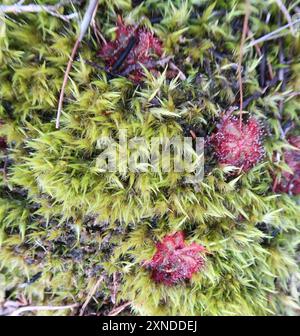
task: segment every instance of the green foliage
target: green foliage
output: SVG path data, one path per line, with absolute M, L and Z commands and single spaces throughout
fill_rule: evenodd
M 0 303 L 7 299 L 16 300 L 23 294 L 30 303 L 45 304 L 83 303 L 96 280 L 103 275 L 103 280 L 95 295 L 98 301 L 90 304 L 89 311 L 105 311 L 113 306 L 113 278 L 118 274 L 117 303 L 130 300 L 133 313 L 151 315 L 249 315 L 292 314 L 297 306 L 295 290 L 291 292 L 291 275 L 295 278 L 298 274 L 296 255 L 299 242 L 299 199 L 272 193 L 273 172 L 279 173 L 285 166 L 283 161 L 272 163 L 275 151 L 280 154 L 287 144 L 281 137 L 281 121 L 293 121 L 299 134 L 299 98 L 289 96 L 290 92 L 300 90 L 299 69 L 299 35 L 280 40 L 289 54 L 289 80 L 284 88 L 274 87 L 249 105 L 248 112 L 262 120 L 268 132 L 265 138 L 266 156 L 264 162 L 238 178 L 231 175 L 231 168 L 219 167 L 211 154 L 206 155 L 206 177 L 197 189 L 183 181 L 187 173 L 143 172 L 101 172 L 96 159 L 101 152 L 96 143 L 101 136 L 118 141 L 118 130 L 126 129 L 129 138 L 144 136 L 148 145 L 152 137 L 171 137 L 184 134 L 186 125 L 206 136 L 215 128 L 217 119 L 224 110 L 237 103 L 238 88 L 236 70 L 244 9 L 243 3 L 235 0 L 225 1 L 165 1 L 147 0 L 135 9 L 128 0 L 101 1 L 96 20 L 107 40 L 113 36 L 116 14 L 121 12 L 126 22 L 141 22 L 151 28 L 163 41 L 166 55 L 174 56 L 173 62 L 186 74 L 187 80 L 167 79 L 167 70 L 156 76 L 146 72 L 145 82 L 137 87 L 124 77 L 109 79 L 106 73 L 91 66 L 87 61 L 103 64 L 97 56 L 98 47 L 92 29 L 84 40 L 73 66 L 67 86 L 60 130 L 56 130 L 54 120 L 64 70 L 78 30 L 76 21 L 64 22 L 46 13 L 0 16 L 0 119 L 5 122 L 0 127 L 0 135 L 6 137 L 9 144 L 7 152 L 1 153 L 1 162 L 8 161 L 7 175 L 0 184 Z M 206 266 L 188 283 L 167 287 L 153 283 L 141 263 L 154 255 L 156 242 L 167 234 L 180 230 L 185 231 L 188 241 L 195 241 L 207 248 Z M 278 27 L 277 18 L 280 12 L 273 2 L 256 0 L 252 2 L 251 30 L 256 38 Z M 254 49 L 246 49 L 243 61 L 244 75 L 244 95 L 248 97 L 260 89 L 258 78 L 261 59 Z M 267 59 L 275 72 L 279 67 L 279 44 L 272 40 L 268 45 Z M 162 15 L 162 20 L 157 24 L 151 24 L 149 18 Z M 265 7 L 271 14 L 269 25 L 265 23 Z M 30 279 L 40 271 L 42 276 L 31 284 Z M 284 104 L 283 111 L 278 107 L 281 100 Z M 60 315 L 66 312 L 45 312 Z

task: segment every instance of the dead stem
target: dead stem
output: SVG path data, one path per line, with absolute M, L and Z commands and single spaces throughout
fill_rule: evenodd
M 95 37 L 99 46 L 101 43 L 101 39 L 104 44 L 108 44 L 107 43 L 104 37 L 101 33 L 97 23 L 95 19 L 96 14 L 98 10 L 99 5 L 99 1 L 96 5 L 91 21 L 91 25 L 93 29 Z
M 124 304 L 118 307 L 117 307 L 111 311 L 108 315 L 109 316 L 115 316 L 117 315 L 130 305 L 133 302 L 128 301 L 130 302 L 127 302 Z
M 56 123 L 56 128 L 58 129 L 60 125 L 60 117 L 61 115 L 64 96 L 65 89 L 68 79 L 69 74 L 72 66 L 73 60 L 75 56 L 79 46 L 87 30 L 94 15 L 94 13 L 97 9 L 98 0 L 90 0 L 84 15 L 82 22 L 81 22 L 79 35 L 75 43 L 69 60 L 67 66 L 64 76 L 63 82 L 59 98 L 58 108 L 57 112 Z
M 284 15 L 287 21 L 292 34 L 293 35 L 295 36 L 295 31 L 292 23 L 292 19 L 286 7 L 281 0 L 276 0 L 277 3 L 280 9 Z
M 22 313 L 30 311 L 34 311 L 51 310 L 59 310 L 72 309 L 77 307 L 79 305 L 77 304 L 69 304 L 71 305 L 61 306 L 32 306 L 22 307 L 17 309 L 10 314 L 8 315 L 11 316 L 18 316 Z
M 300 23 L 300 18 L 291 22 L 291 24 L 288 24 L 285 25 L 263 36 L 255 40 L 248 44 L 246 48 L 249 48 L 254 46 L 257 44 L 274 39 L 281 37 L 281 35 L 279 35 L 279 33 L 287 28 L 291 27 L 289 26 L 291 25 L 293 26 L 299 23 Z
M 248 30 L 248 25 L 251 7 L 250 9 L 250 0 L 246 0 L 246 6 L 244 19 L 243 26 L 242 36 L 241 40 L 239 57 L 238 68 L 238 78 L 240 94 L 240 128 L 242 127 L 242 123 L 243 103 L 243 92 L 242 73 L 242 69 L 241 71 L 242 66 L 243 54 L 243 50 L 247 32 Z
M 60 119 L 62 108 L 64 96 L 65 89 L 68 79 L 69 74 L 71 69 L 74 58 L 77 52 L 78 48 L 80 44 L 80 40 L 78 39 L 77 39 L 73 47 L 67 66 L 64 76 L 63 83 L 62 85 L 60 94 L 59 99 L 57 114 L 56 123 L 56 128 L 58 129 L 60 126 Z
M 41 5 L 33 4 L 23 5 L 21 1 L 17 3 L 12 5 L 0 5 L 0 13 L 9 14 L 30 13 L 34 13 L 45 12 L 51 15 L 59 18 L 65 21 L 68 21 L 77 17 L 78 17 L 78 13 L 72 13 L 68 15 L 59 14 L 58 9 L 67 3 L 63 1 L 58 3 L 59 4 L 53 5 Z
M 88 295 L 85 302 L 84 303 L 81 309 L 80 310 L 79 316 L 83 316 L 84 313 L 86 308 L 89 303 L 91 299 L 95 293 L 100 284 L 103 280 L 103 277 L 104 276 L 100 277 L 94 286 L 93 286 Z

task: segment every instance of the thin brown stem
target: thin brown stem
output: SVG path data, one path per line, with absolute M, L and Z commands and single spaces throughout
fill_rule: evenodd
M 80 44 L 80 40 L 78 38 L 75 43 L 68 62 L 67 67 L 65 72 L 60 94 L 59 99 L 57 114 L 56 123 L 56 128 L 58 129 L 60 126 L 60 117 L 61 115 L 63 102 L 64 98 L 64 94 L 68 79 L 69 74 L 71 69 L 74 58 L 77 52 L 78 48 Z
M 89 26 L 93 16 L 94 16 L 94 13 L 97 9 L 98 0 L 89 0 L 89 2 L 80 26 L 80 30 L 79 35 L 74 45 L 65 73 L 61 90 L 59 100 L 57 113 L 56 124 L 56 128 L 59 128 L 60 124 L 60 117 L 61 115 L 65 89 L 68 79 L 69 74 L 72 66 L 73 60 L 77 52 L 79 46 Z
M 242 123 L 243 103 L 243 91 L 242 74 L 242 70 L 243 50 L 247 32 L 248 30 L 248 25 L 250 13 L 250 0 L 246 0 L 246 7 L 243 25 L 242 37 L 241 40 L 239 56 L 238 69 L 238 78 L 240 94 L 240 128 L 242 127 Z
M 103 276 L 101 277 L 100 277 L 94 286 L 93 286 L 88 295 L 85 302 L 84 303 L 81 309 L 80 310 L 79 316 L 83 316 L 84 313 L 86 308 L 96 291 L 100 284 L 103 280 Z
M 109 316 L 115 316 L 117 315 L 130 305 L 133 302 L 126 302 L 126 303 L 118 307 L 117 307 L 111 311 L 108 315 Z

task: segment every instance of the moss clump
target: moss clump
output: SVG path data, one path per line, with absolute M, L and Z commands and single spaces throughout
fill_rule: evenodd
M 138 86 L 125 77 L 110 78 L 106 73 L 91 66 L 89 62 L 105 63 L 97 55 L 99 47 L 92 29 L 83 41 L 68 82 L 60 130 L 56 130 L 54 119 L 65 66 L 76 37 L 77 21 L 64 22 L 46 13 L 0 16 L 0 136 L 5 137 L 8 144 L 7 152 L 1 152 L 2 167 L 6 164 L 6 174 L 0 184 L 0 236 L 1 250 L 0 301 L 26 299 L 28 303 L 60 305 L 70 303 L 83 304 L 89 291 L 99 278 L 103 279 L 95 294 L 98 302 L 90 302 L 85 314 L 97 311 L 103 314 L 121 302 L 131 301 L 132 313 L 154 315 L 251 315 L 290 314 L 297 303 L 290 294 L 291 279 L 298 271 L 296 256 L 299 239 L 299 208 L 296 197 L 272 193 L 273 176 L 286 167 L 282 159 L 273 163 L 274 153 L 281 154 L 287 143 L 280 132 L 289 122 L 294 122 L 293 135 L 299 135 L 299 97 L 289 93 L 299 90 L 299 31 L 294 38 L 287 32 L 285 38 L 264 43 L 264 56 L 260 57 L 254 47 L 246 49 L 243 60 L 244 97 L 260 96 L 249 100 L 248 112 L 265 124 L 268 134 L 264 140 L 266 159 L 246 173 L 234 177 L 230 167 L 219 167 L 211 152 L 206 155 L 205 177 L 198 187 L 185 183 L 188 173 L 140 171 L 101 172 L 96 161 L 101 151 L 96 143 L 101 136 L 118 141 L 119 129 L 126 129 L 129 138 L 144 136 L 148 147 L 152 138 L 183 136 L 191 131 L 201 136 L 209 136 L 214 132 L 221 114 L 230 107 L 236 105 L 238 91 L 236 69 L 244 11 L 243 1 L 166 1 L 147 0 L 138 6 L 126 0 L 101 1 L 96 21 L 106 39 L 113 39 L 117 13 L 129 24 L 140 22 L 154 32 L 162 41 L 165 54 L 173 57 L 173 63 L 184 72 L 186 79 L 167 79 L 167 70 L 155 76 L 145 70 L 145 80 Z M 171 286 L 154 283 L 142 263 L 154 255 L 156 242 L 165 236 L 181 230 L 185 232 L 187 244 L 196 243 L 205 247 L 208 252 L 205 265 L 190 281 Z M 278 17 L 284 18 L 274 2 L 252 1 L 252 12 L 250 18 L 251 32 L 257 37 L 279 27 Z M 261 84 L 270 80 L 262 65 L 269 63 L 276 74 L 284 67 L 284 82 L 265 91 Z M 47 314 L 68 314 L 72 311 L 67 311 L 41 312 Z M 279 57 L 283 52 L 285 63 L 280 65 Z M 78 4 L 77 10 L 83 11 L 83 4 Z M 271 16 L 265 16 L 266 7 Z

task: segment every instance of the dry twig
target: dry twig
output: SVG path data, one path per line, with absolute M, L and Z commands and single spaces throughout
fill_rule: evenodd
M 70 20 L 78 17 L 78 13 L 73 13 L 66 15 L 61 14 L 58 12 L 59 8 L 63 6 L 65 3 L 64 1 L 57 3 L 59 4 L 53 5 L 41 5 L 33 4 L 23 5 L 23 1 L 21 1 L 17 3 L 12 5 L 0 5 L 0 14 L 10 14 L 31 13 L 36 13 L 45 12 L 51 15 L 59 18 L 65 21 L 69 21 Z
M 248 44 L 246 48 L 249 48 L 254 46 L 257 44 L 274 39 L 281 37 L 281 35 L 279 35 L 279 33 L 287 28 L 289 28 L 291 24 L 293 26 L 299 23 L 300 23 L 300 18 L 295 20 L 290 23 L 283 26 L 261 37 L 255 40 Z
M 94 11 L 93 16 L 91 20 L 91 25 L 93 29 L 95 37 L 99 46 L 101 44 L 101 40 L 100 42 L 101 39 L 104 44 L 107 44 L 107 42 L 104 37 L 101 33 L 97 23 L 95 19 L 96 14 L 99 6 L 99 2 L 98 2 Z
M 287 9 L 281 0 L 276 0 L 277 3 L 280 9 L 284 15 L 287 21 L 292 34 L 293 35 L 295 35 L 295 31 L 292 23 L 292 19 Z
M 251 7 L 250 9 L 250 1 L 246 0 L 246 6 L 244 19 L 243 26 L 242 36 L 241 40 L 239 57 L 238 68 L 238 78 L 240 94 L 240 127 L 242 126 L 242 122 L 243 102 L 243 92 L 242 73 L 242 69 L 241 71 L 242 66 L 243 54 L 243 50 L 247 32 L 248 30 L 248 25 Z
M 8 315 L 11 316 L 18 316 L 23 313 L 25 312 L 32 311 L 52 310 L 59 310 L 72 309 L 77 307 L 79 305 L 77 304 L 69 304 L 71 305 L 61 306 L 32 306 L 22 307 L 17 309 L 10 314 Z
M 103 280 L 103 276 L 101 277 L 100 277 L 94 286 L 93 286 L 88 295 L 85 302 L 84 303 L 81 309 L 80 310 L 79 316 L 83 316 L 85 310 L 91 299 L 95 293 L 100 284 Z
M 124 304 L 118 307 L 117 307 L 111 311 L 108 315 L 109 316 L 115 316 L 117 315 L 130 305 L 133 302 L 128 301 L 130 302 L 127 302 Z
M 70 58 L 65 72 L 60 94 L 59 99 L 57 114 L 56 123 L 56 128 L 59 128 L 60 124 L 60 117 L 61 115 L 64 96 L 64 94 L 69 75 L 72 65 L 75 56 L 79 46 L 88 28 L 98 4 L 98 0 L 89 0 L 89 3 L 84 16 L 82 22 L 80 26 L 80 32 L 72 50 Z

